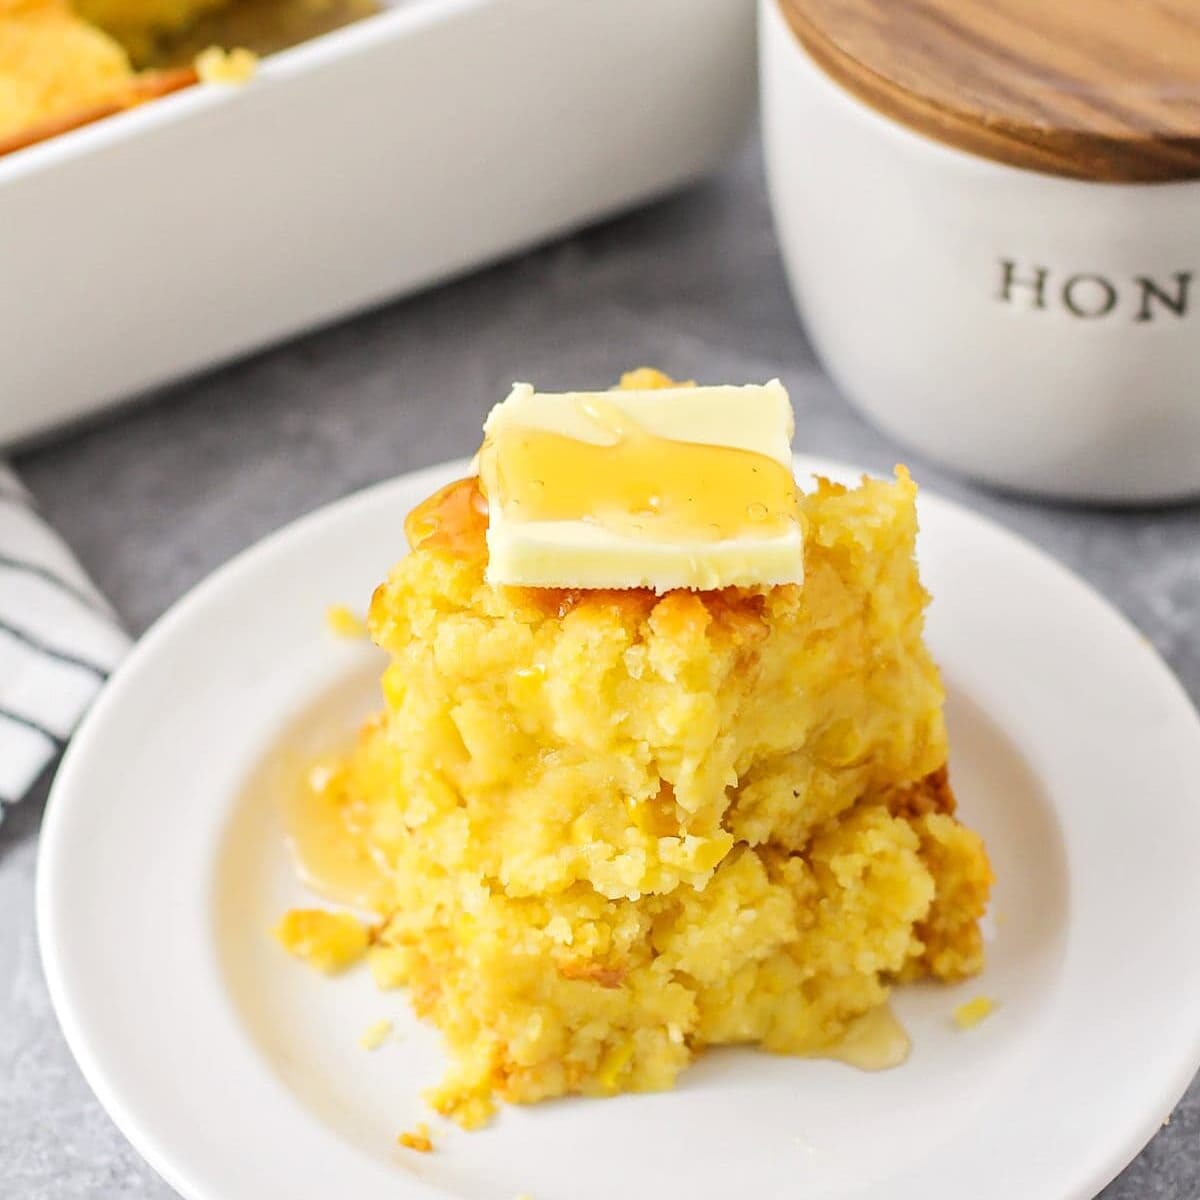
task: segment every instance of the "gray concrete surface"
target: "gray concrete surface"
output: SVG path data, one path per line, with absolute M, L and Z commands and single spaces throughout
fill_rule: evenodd
M 894 445 L 850 411 L 817 365 L 792 312 L 771 229 L 757 150 L 752 144 L 724 174 L 688 193 L 412 300 L 402 302 L 196 381 L 20 457 L 18 464 L 49 517 L 62 530 L 135 633 L 231 554 L 310 509 L 383 478 L 474 449 L 482 414 L 514 378 L 531 378 L 544 387 L 603 386 L 628 365 L 647 363 L 715 382 L 782 376 L 798 408 L 798 448 L 887 470 L 903 454 L 923 483 L 966 502 L 1043 546 L 1098 587 L 1154 641 L 1195 699 L 1200 696 L 1200 509 L 1193 506 L 1128 513 L 1052 506 L 980 492 Z M 0 826 L 0 1196 L 5 1200 L 156 1200 L 174 1195 L 133 1152 L 93 1098 L 63 1043 L 46 995 L 35 946 L 32 890 L 43 787 Z M 1194 1085 L 1169 1124 L 1104 1196 L 1105 1200 L 1194 1200 L 1200 1196 L 1200 1086 Z

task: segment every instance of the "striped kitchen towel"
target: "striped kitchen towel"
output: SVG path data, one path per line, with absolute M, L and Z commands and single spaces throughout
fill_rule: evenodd
M 0 818 L 5 804 L 20 800 L 62 748 L 97 692 L 130 645 L 112 609 L 92 585 L 64 543 L 39 516 L 32 498 L 11 470 L 0 461 Z

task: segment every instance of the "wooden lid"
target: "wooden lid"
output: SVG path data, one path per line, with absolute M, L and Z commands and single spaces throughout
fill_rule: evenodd
M 1200 0 L 777 0 L 787 20 L 808 51 L 835 80 L 882 113 L 933 139 L 989 159 L 1056 175 L 1115 182 L 1154 182 L 1200 178 Z

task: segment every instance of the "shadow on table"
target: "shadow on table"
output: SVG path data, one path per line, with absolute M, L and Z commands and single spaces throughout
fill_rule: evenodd
M 17 804 L 5 806 L 0 827 L 0 863 L 2 863 L 9 849 L 36 836 L 40 827 L 50 786 L 58 765 L 56 761 L 43 774 L 29 794 Z

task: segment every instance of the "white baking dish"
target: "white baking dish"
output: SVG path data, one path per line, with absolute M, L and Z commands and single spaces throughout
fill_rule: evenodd
M 690 181 L 717 165 L 744 132 L 754 101 L 754 0 L 411 0 L 386 12 L 267 59 L 246 87 L 199 86 L 0 159 L 0 443 L 8 442 L 448 276 Z

